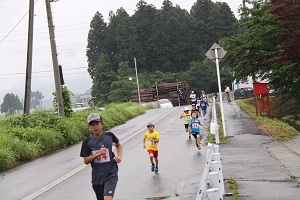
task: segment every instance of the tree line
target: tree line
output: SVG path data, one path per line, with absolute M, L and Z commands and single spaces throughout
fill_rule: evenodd
M 115 14 L 112 10 L 109 14 L 109 22 L 105 22 L 101 13 L 97 12 L 94 16 L 90 24 L 90 30 L 88 36 L 87 54 L 88 62 L 88 70 L 93 81 L 92 91 L 92 95 L 96 97 L 96 102 L 103 103 L 128 101 L 130 98 L 130 91 L 136 89 L 135 74 L 135 67 L 134 58 L 136 58 L 136 62 L 139 78 L 140 88 L 148 88 L 156 83 L 167 82 L 174 82 L 184 80 L 188 82 L 197 91 L 206 90 L 217 91 L 216 76 L 216 70 L 213 64 L 205 61 L 205 54 L 214 42 L 219 42 L 220 38 L 227 37 L 231 37 L 239 33 L 239 28 L 235 26 L 237 20 L 227 3 L 215 3 L 210 0 L 200 0 L 196 1 L 189 12 L 177 5 L 175 7 L 170 0 L 163 0 L 161 8 L 158 9 L 144 1 L 141 1 L 137 4 L 135 13 L 131 16 L 122 8 L 118 9 Z M 226 80 L 229 77 L 228 72 L 224 72 Z M 134 79 L 131 81 L 127 80 L 130 76 Z M 230 83 L 229 79 L 226 84 Z
M 255 81 L 263 80 L 267 80 L 271 89 L 274 89 L 277 95 L 283 97 L 283 102 L 288 99 L 294 100 L 300 109 L 300 81 L 299 77 L 300 73 L 300 0 L 248 0 L 249 7 L 242 8 L 243 17 L 238 24 L 244 31 L 233 38 L 224 38 L 222 41 L 227 52 L 224 60 L 230 67 L 231 71 L 235 73 L 235 78 L 239 80 L 251 75 Z
M 1 113 L 5 113 L 6 116 L 9 116 L 13 114 L 16 114 L 23 110 L 24 107 L 20 100 L 19 96 L 12 93 L 7 93 L 4 97 L 3 101 L 1 105 Z M 44 97 L 42 93 L 42 92 L 38 91 L 31 91 L 31 99 L 30 108 L 35 110 L 39 110 L 42 109 L 42 100 Z
M 299 40 L 300 22 L 300 1 L 294 0 L 245 0 L 247 7 L 240 7 L 241 17 L 239 21 L 235 18 L 227 3 L 215 3 L 210 0 L 197 0 L 189 12 L 174 5 L 168 0 L 163 0 L 160 10 L 142 0 L 137 4 L 135 13 L 131 16 L 122 8 L 110 13 L 109 23 L 105 22 L 101 13 L 97 12 L 91 22 L 87 48 L 88 70 L 93 81 L 92 93 L 96 98 L 96 102 L 102 103 L 116 101 L 127 101 L 130 97 L 130 91 L 136 88 L 135 81 L 128 81 L 128 76 L 134 77 L 134 58 L 137 58 L 137 66 L 141 88 L 148 88 L 157 83 L 179 80 L 186 80 L 197 93 L 203 90 L 210 92 L 217 92 L 216 71 L 213 63 L 207 61 L 205 57 L 206 52 L 214 42 L 218 43 L 228 52 L 221 64 L 221 76 L 222 87 L 231 83 L 234 79 L 243 80 L 250 76 L 256 81 L 265 80 L 269 82 L 269 87 L 286 99 L 292 98 L 300 102 L 299 88 L 300 60 Z

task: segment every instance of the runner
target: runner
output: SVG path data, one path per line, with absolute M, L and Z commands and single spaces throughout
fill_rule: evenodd
M 154 130 L 155 127 L 153 123 L 149 122 L 147 126 L 148 130 L 144 135 L 143 144 L 144 144 L 143 147 L 146 148 L 150 158 L 151 166 L 151 171 L 153 171 L 156 173 L 158 173 L 158 143 L 160 139 L 160 136 L 158 132 Z M 154 161 L 155 159 L 155 163 L 154 165 Z
M 199 150 L 201 149 L 200 144 L 200 131 L 201 131 L 200 127 L 201 125 L 204 129 L 205 128 L 200 122 L 200 121 L 197 117 L 195 111 L 193 114 L 192 112 L 192 117 L 189 121 L 189 133 L 192 134 L 195 139 L 195 142 L 196 146 Z
M 192 108 L 190 114 L 191 112 L 191 117 L 192 115 L 192 113 L 196 113 L 197 118 L 198 118 L 200 113 L 199 114 L 199 110 L 196 108 L 196 104 L 192 104 Z
M 202 91 L 200 96 L 200 100 L 201 99 L 207 102 L 207 96 L 205 92 L 206 91 Z
M 97 113 L 92 113 L 87 117 L 88 127 L 92 134 L 83 141 L 81 150 L 80 155 L 83 159 L 85 164 L 91 164 L 92 170 L 92 187 L 95 193 L 98 200 L 112 200 L 113 198 L 116 187 L 118 180 L 118 163 L 120 163 L 122 159 L 123 150 L 118 138 L 111 132 L 103 132 L 103 121 L 101 116 Z M 112 149 L 115 145 L 117 154 L 116 156 Z
M 185 106 L 184 111 L 181 115 L 180 118 L 181 120 L 183 117 L 184 122 L 184 126 L 187 134 L 188 133 L 189 133 L 188 128 L 188 123 L 191 116 L 190 110 L 187 106 L 186 108 Z M 189 140 L 191 140 L 191 135 L 189 134 Z
M 192 104 L 196 104 L 196 97 L 197 97 L 195 93 L 193 92 L 195 91 L 191 91 L 190 98 L 190 103 Z
M 205 119 L 205 118 L 207 107 L 210 105 L 207 103 L 208 102 L 203 99 L 201 99 L 200 102 L 200 107 L 203 119 Z

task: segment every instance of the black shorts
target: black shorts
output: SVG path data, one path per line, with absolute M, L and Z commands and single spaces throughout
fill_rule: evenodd
M 198 134 L 199 136 L 199 132 L 195 133 L 192 133 L 193 136 L 196 140 L 197 136 Z
M 118 174 L 116 173 L 108 177 L 103 185 L 92 185 L 92 186 L 97 198 L 97 200 L 104 200 L 104 196 L 114 196 L 114 194 L 118 180 Z
M 184 124 L 184 126 L 187 130 L 188 127 L 188 124 Z

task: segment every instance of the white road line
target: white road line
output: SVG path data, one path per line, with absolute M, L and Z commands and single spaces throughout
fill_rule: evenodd
M 22 200 L 32 200 L 36 198 L 44 193 L 48 191 L 59 184 L 73 176 L 77 173 L 81 171 L 89 165 L 83 164 L 62 176 L 53 181 L 36 191 L 21 199 Z M 146 129 L 144 128 L 132 134 L 120 142 L 122 144 L 126 143 L 128 141 Z M 177 106 L 177 108 L 163 115 L 159 118 L 152 122 L 154 123 L 154 124 L 177 109 L 179 108 Z
M 83 164 L 76 168 L 64 175 L 50 183 L 41 188 L 33 193 L 32 193 L 21 200 L 32 200 L 44 193 L 46 192 L 57 185 L 71 177 L 82 170 L 88 165 Z

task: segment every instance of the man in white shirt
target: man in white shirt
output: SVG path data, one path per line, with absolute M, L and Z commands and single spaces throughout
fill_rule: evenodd
M 196 95 L 193 90 L 190 95 L 190 100 L 191 104 L 196 104 Z

